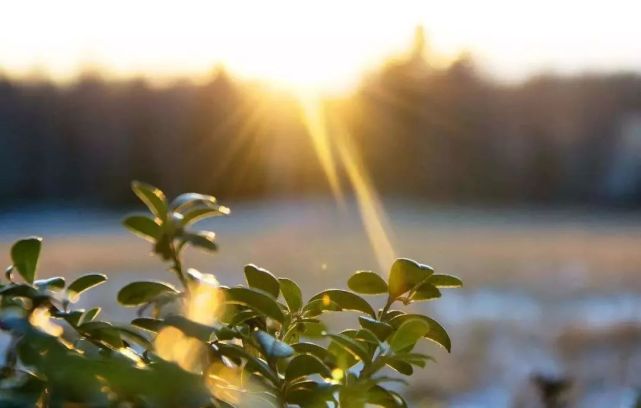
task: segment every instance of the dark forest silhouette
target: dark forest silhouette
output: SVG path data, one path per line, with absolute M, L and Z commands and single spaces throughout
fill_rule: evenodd
M 469 57 L 462 57 L 446 68 L 433 68 L 421 47 L 404 59 L 397 59 L 365 77 L 356 91 L 346 98 L 327 102 L 347 123 L 376 187 L 383 193 L 448 202 L 641 204 L 641 76 L 633 73 L 595 74 L 571 76 L 540 75 L 518 84 L 503 84 L 481 75 Z M 301 109 L 293 95 L 235 79 L 219 68 L 204 85 L 181 81 L 158 88 L 139 78 L 126 81 L 105 80 L 98 75 L 84 75 L 68 86 L 45 80 L 0 79 L 0 204 L 11 205 L 24 200 L 78 200 L 82 202 L 117 204 L 129 200 L 129 179 L 143 179 L 174 192 L 188 190 L 207 192 L 229 199 L 330 192 L 301 117 Z

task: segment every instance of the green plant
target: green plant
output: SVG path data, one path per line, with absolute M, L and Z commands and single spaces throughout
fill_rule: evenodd
M 254 265 L 245 266 L 246 286 L 228 287 L 219 285 L 214 276 L 184 267 L 182 252 L 187 245 L 210 251 L 217 250 L 213 232 L 191 230 L 196 222 L 204 218 L 229 214 L 213 197 L 193 193 L 180 195 L 170 203 L 160 189 L 135 181 L 131 187 L 151 213 L 127 217 L 124 226 L 153 244 L 153 249 L 175 274 L 180 286 L 158 281 L 130 282 L 118 292 L 118 301 L 124 306 L 138 308 L 138 317 L 126 325 L 100 320 L 100 307 L 83 310 L 73 308 L 80 295 L 108 279 L 102 274 L 85 275 L 67 285 L 64 278 L 35 279 L 41 244 L 39 237 L 20 240 L 11 249 L 12 262 L 0 289 L 1 303 L 0 326 L 11 338 L 0 380 L 0 406 L 62 406 L 68 402 L 96 406 L 133 407 L 228 407 L 239 406 L 362 407 L 368 404 L 386 407 L 405 407 L 406 403 L 399 393 L 387 388 L 389 383 L 399 381 L 388 369 L 411 376 L 415 367 L 424 367 L 431 357 L 413 350 L 420 338 L 430 339 L 450 351 L 450 339 L 442 326 L 431 318 L 395 308 L 440 297 L 440 288 L 461 286 L 459 278 L 435 274 L 432 268 L 407 259 L 396 259 L 386 280 L 374 272 L 358 271 L 347 282 L 348 289 L 327 289 L 305 300 L 297 284 Z M 358 327 L 330 334 L 321 319 L 327 313 L 355 312 Z M 378 296 L 381 308 L 376 308 L 360 295 Z

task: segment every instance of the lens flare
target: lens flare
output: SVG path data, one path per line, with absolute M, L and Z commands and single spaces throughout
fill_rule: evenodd
M 189 319 L 198 323 L 209 325 L 213 324 L 218 318 L 220 314 L 224 299 L 223 294 L 218 281 L 213 274 L 204 274 L 190 267 L 187 272 L 190 279 L 188 297 L 185 307 L 185 316 Z
M 304 122 L 316 153 L 331 189 L 332 193 L 334 197 L 340 205 L 344 205 L 344 199 L 338 176 L 337 167 L 332 153 L 330 136 L 327 131 L 326 122 L 325 111 L 318 97 L 310 93 L 301 94 L 300 93 L 299 98 L 303 113 Z
M 204 274 L 194 269 L 189 269 L 187 273 L 190 279 L 187 299 L 184 307 L 185 317 L 192 321 L 209 326 L 218 320 L 223 303 L 223 295 L 216 278 L 210 274 Z M 196 373 L 201 373 L 207 368 L 206 364 L 207 347 L 202 341 L 186 335 L 180 330 L 174 327 L 165 327 L 158 334 L 154 342 L 155 349 L 158 355 L 165 360 L 174 362 L 185 370 Z
M 303 119 L 308 129 L 319 160 L 337 201 L 342 205 L 344 200 L 339 181 L 337 163 L 344 167 L 349 183 L 354 193 L 362 222 L 380 268 L 385 271 L 392 263 L 395 257 L 395 252 L 390 238 L 389 225 L 385 211 L 360 156 L 351 139 L 351 135 L 335 116 L 330 116 L 331 112 L 324 109 L 320 98 L 307 95 L 301 98 L 304 114 Z M 334 137 L 330 137 L 329 123 L 333 124 L 332 131 Z
M 63 328 L 60 326 L 52 322 L 51 315 L 49 309 L 45 307 L 38 307 L 33 311 L 29 317 L 29 321 L 31 325 L 48 334 L 57 337 L 61 336 L 63 332 Z
M 197 339 L 187 336 L 180 330 L 174 327 L 169 326 L 162 329 L 158 334 L 154 342 L 154 348 L 159 357 L 167 361 L 173 362 L 179 365 L 183 369 L 198 374 L 202 372 L 207 350 L 204 344 Z

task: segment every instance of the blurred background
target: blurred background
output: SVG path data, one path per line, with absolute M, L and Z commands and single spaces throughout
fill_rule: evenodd
M 8 246 L 19 237 L 35 234 L 45 236 L 43 274 L 72 276 L 87 272 L 107 272 L 112 282 L 101 292 L 108 315 L 124 318 L 128 315 L 112 301 L 114 290 L 126 281 L 139 277 L 169 278 L 146 246 L 118 225 L 124 212 L 140 209 L 128 187 L 133 178 L 155 184 L 171 195 L 186 191 L 210 192 L 232 208 L 232 216 L 212 222 L 222 250 L 213 257 L 191 252 L 188 261 L 230 285 L 241 282 L 243 265 L 252 261 L 280 275 L 302 280 L 307 296 L 327 286 L 343 286 L 353 270 L 368 268 L 385 274 L 394 256 L 411 257 L 462 278 L 467 286 L 423 307 L 446 326 L 453 338 L 452 355 L 426 345 L 439 361 L 410 380 L 411 406 L 490 407 L 527 406 L 543 390 L 561 389 L 573 407 L 632 407 L 641 385 L 641 50 L 637 3 L 617 0 L 602 4 L 573 1 L 505 2 L 405 2 L 184 1 L 179 4 L 116 1 L 101 5 L 77 1 L 42 2 L 30 0 L 3 4 L 0 27 L 0 259 L 9 265 Z

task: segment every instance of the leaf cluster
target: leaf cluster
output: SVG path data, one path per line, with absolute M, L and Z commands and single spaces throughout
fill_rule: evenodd
M 407 401 L 390 385 L 426 366 L 433 358 L 415 350 L 417 344 L 426 339 L 450 351 L 452 342 L 444 328 L 430 317 L 406 310 L 409 304 L 440 298 L 442 289 L 463 285 L 457 277 L 436 274 L 431 267 L 405 258 L 395 260 L 386 278 L 370 271 L 359 271 L 350 276 L 345 289 L 327 289 L 306 299 L 298 283 L 252 264 L 244 267 L 245 284 L 233 287 L 221 286 L 213 276 L 183 266 L 183 249 L 190 246 L 210 251 L 217 250 L 214 232 L 194 229 L 198 220 L 230 213 L 211 196 L 192 193 L 180 195 L 169 203 L 161 189 L 135 181 L 131 188 L 147 208 L 149 213 L 129 216 L 123 221 L 126 227 L 152 244 L 152 249 L 181 283 L 179 287 L 160 281 L 133 281 L 120 289 L 116 298 L 122 306 L 137 308 L 137 317 L 125 325 L 100 319 L 100 306 L 85 310 L 74 307 L 79 297 L 108 279 L 102 274 L 86 274 L 68 284 L 63 277 L 36 279 L 42 239 L 30 237 L 16 242 L 11 249 L 12 262 L 0 287 L 0 328 L 12 337 L 0 379 L 0 406 L 60 406 L 71 403 L 95 406 L 184 407 L 298 406 L 303 407 L 407 407 Z M 353 313 L 354 328 L 331 333 L 324 316 L 335 313 Z

